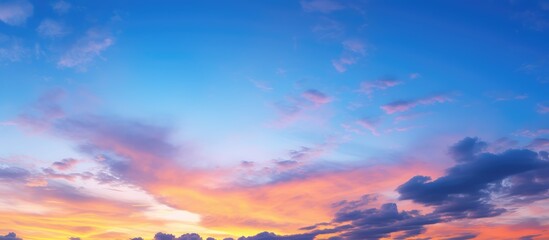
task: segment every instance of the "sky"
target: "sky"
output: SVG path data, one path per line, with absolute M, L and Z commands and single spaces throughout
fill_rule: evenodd
M 249 240 L 482 239 L 549 239 L 549 1 L 534 0 L 518 1 L 474 1 L 284 0 L 184 1 L 0 0 L 0 240 L 97 240 L 101 239 L 164 240 L 230 239 Z

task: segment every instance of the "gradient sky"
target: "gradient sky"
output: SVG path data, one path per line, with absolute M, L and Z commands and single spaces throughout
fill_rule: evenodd
M 0 0 L 0 240 L 94 239 L 196 239 L 196 234 L 217 239 L 247 237 L 242 240 L 379 239 L 549 239 L 549 40 L 549 1 L 446 1 L 304 0 L 228 1 L 192 0 L 184 1 Z

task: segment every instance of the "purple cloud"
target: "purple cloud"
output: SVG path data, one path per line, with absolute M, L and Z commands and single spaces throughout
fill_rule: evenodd
M 63 159 L 60 161 L 55 162 L 51 165 L 55 168 L 62 171 L 70 169 L 75 166 L 78 162 L 78 160 L 71 158 L 66 158 L 68 159 Z
M 413 100 L 403 100 L 395 101 L 380 107 L 383 110 L 388 114 L 392 114 L 398 112 L 402 112 L 407 111 L 419 105 L 430 105 L 436 103 L 442 103 L 451 101 L 452 100 L 448 97 L 443 95 L 438 95 L 430 97 L 429 97 Z
M 310 102 L 314 103 L 316 105 L 321 105 L 325 104 L 330 103 L 333 99 L 327 95 L 319 91 L 314 89 L 310 89 L 302 93 L 302 97 Z

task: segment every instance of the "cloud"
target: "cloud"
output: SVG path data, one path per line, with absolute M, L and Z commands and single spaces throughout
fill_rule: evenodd
M 342 54 L 339 58 L 332 60 L 332 65 L 338 72 L 342 73 L 347 71 L 347 67 L 356 63 L 360 58 L 366 54 L 365 44 L 359 40 L 353 39 L 342 41 L 342 45 L 344 50 Z
M 366 53 L 366 51 L 364 43 L 362 41 L 354 39 L 349 39 L 351 40 L 346 40 L 342 42 L 342 43 L 344 49 L 361 55 L 365 55 Z
M 59 0 L 61 1 L 56 1 L 56 2 L 52 4 L 52 9 L 59 14 L 64 14 L 68 12 L 71 8 L 72 7 L 70 3 L 66 2 L 67 1 Z
M 333 101 L 332 97 L 318 90 L 314 89 L 310 89 L 303 92 L 298 96 L 287 97 L 286 101 L 282 101 L 275 104 L 276 109 L 281 116 L 274 124 L 275 126 L 280 127 L 284 127 L 289 125 L 299 120 L 306 118 L 311 119 L 316 119 L 312 117 L 312 116 L 318 108 L 329 103 Z
M 375 120 L 368 118 L 363 118 L 357 121 L 357 123 L 358 125 L 367 130 L 371 132 L 373 135 L 378 136 L 380 135 L 377 129 L 377 124 L 378 124 L 377 120 Z
M 18 39 L 0 34 L 0 62 L 3 61 L 16 62 L 20 61 L 28 55 L 28 50 L 25 46 L 24 48 L 22 41 Z
M 110 35 L 100 32 L 93 30 L 89 30 L 84 37 L 79 40 L 58 60 L 57 65 L 63 68 L 76 68 L 81 70 L 85 70 L 87 65 L 91 63 L 95 58 L 100 57 L 102 52 L 103 52 L 107 49 L 114 43 L 114 39 Z
M 548 150 L 549 148 L 549 139 L 547 138 L 536 138 L 532 140 L 532 142 L 527 146 L 530 148 L 542 150 Z
M 411 79 L 416 79 L 421 77 L 421 74 L 419 73 L 411 73 L 407 76 Z
M 332 231 L 338 232 L 339 236 L 345 239 L 377 239 L 389 237 L 393 233 L 401 232 L 400 237 L 412 237 L 425 232 L 424 226 L 438 223 L 442 221 L 439 217 L 433 214 L 422 215 L 419 211 L 415 210 L 407 211 L 399 211 L 395 203 L 387 203 L 378 208 L 359 209 L 349 210 L 341 210 L 336 213 L 333 223 L 340 224 L 346 224 L 332 229 Z
M 541 114 L 544 114 L 549 113 L 549 106 L 548 104 L 540 103 L 538 104 L 537 105 L 537 112 Z
M 316 235 L 317 234 L 300 234 L 284 236 L 282 235 L 278 235 L 274 233 L 270 232 L 263 232 L 253 236 L 245 237 L 241 237 L 237 239 L 240 240 L 313 240 Z
M 75 166 L 78 162 L 78 160 L 71 158 L 65 158 L 67 159 L 63 159 L 60 161 L 55 162 L 51 165 L 55 168 L 59 170 L 66 170 L 70 169 Z
M 343 56 L 337 59 L 333 60 L 332 59 L 332 64 L 335 69 L 339 72 L 342 73 L 347 71 L 347 66 L 349 66 L 354 64 L 358 61 L 357 60 L 355 57 L 349 56 Z
M 522 136 L 526 137 L 535 138 L 535 137 L 549 135 L 549 128 L 540 128 L 542 129 L 528 130 L 523 130 L 517 131 L 514 135 L 518 136 Z
M 360 84 L 359 92 L 367 94 L 370 97 L 372 93 L 377 90 L 384 90 L 401 84 L 402 82 L 394 80 L 389 78 L 390 79 L 381 79 L 373 81 L 365 81 Z
M 0 4 L 0 20 L 6 24 L 15 26 L 24 24 L 29 17 L 33 15 L 33 5 L 29 2 L 25 0 L 10 0 L 4 1 Z
M 473 239 L 477 237 L 478 235 L 479 234 L 471 233 L 466 233 L 468 234 L 464 234 L 459 236 L 454 237 L 444 238 L 444 240 L 464 240 Z
M 17 167 L 4 166 L 0 165 L 0 180 L 13 181 L 19 181 L 27 179 L 30 175 L 31 175 L 29 171 L 25 169 Z
M 321 105 L 325 104 L 330 103 L 333 99 L 327 95 L 317 90 L 313 89 L 310 89 L 302 93 L 302 97 L 310 102 L 314 103 L 316 105 Z
M 477 138 L 466 137 L 457 143 L 450 147 L 449 154 L 458 162 L 464 162 L 469 160 L 473 160 L 475 155 L 485 150 L 488 145 L 486 142 L 481 141 Z
M 407 111 L 419 105 L 430 105 L 436 103 L 442 103 L 447 102 L 452 100 L 448 97 L 443 95 L 438 95 L 430 97 L 429 97 L 412 100 L 403 100 L 395 101 L 380 107 L 383 110 L 388 114 L 392 114 L 398 112 L 402 112 Z
M 17 237 L 15 233 L 11 232 L 7 234 L 8 235 L 2 236 L 0 234 L 0 240 L 22 240 L 22 239 Z
M 340 10 L 344 8 L 344 6 L 337 2 L 333 0 L 309 0 L 305 1 L 300 1 L 302 7 L 304 11 L 308 12 L 312 12 L 329 13 L 335 11 Z
M 44 19 L 36 29 L 39 35 L 43 37 L 50 38 L 57 38 L 65 36 L 68 32 L 63 24 L 57 21 L 56 21 L 49 19 Z
M 531 197 L 534 193 L 538 196 L 546 196 L 548 186 L 539 188 L 537 182 L 544 182 L 549 181 L 548 177 L 539 177 L 548 171 L 549 162 L 541 159 L 537 153 L 526 149 L 519 150 L 513 149 L 497 154 L 481 152 L 487 145 L 476 138 L 466 138 L 452 147 L 450 152 L 458 164 L 448 169 L 445 175 L 434 180 L 426 176 L 415 176 L 397 188 L 400 195 L 399 200 L 409 200 L 429 206 L 433 206 L 436 213 L 450 219 L 477 218 L 492 217 L 502 214 L 507 209 L 498 208 L 490 202 L 492 194 L 504 194 L 507 200 L 518 200 Z M 521 188 L 525 191 L 517 191 Z

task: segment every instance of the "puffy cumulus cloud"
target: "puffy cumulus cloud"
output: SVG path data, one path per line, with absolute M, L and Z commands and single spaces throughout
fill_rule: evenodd
M 39 25 L 36 30 L 40 36 L 48 38 L 57 38 L 65 36 L 68 32 L 65 25 L 60 22 L 50 19 L 44 19 Z
M 452 99 L 447 96 L 443 95 L 438 95 L 434 96 L 423 98 L 412 100 L 400 100 L 389 103 L 380 107 L 383 110 L 388 114 L 392 114 L 394 113 L 407 111 L 417 106 L 422 105 L 429 105 L 437 103 L 442 103 L 452 101 L 450 100 Z
M 80 70 L 85 70 L 87 65 L 91 63 L 95 59 L 101 56 L 101 53 L 110 47 L 114 42 L 114 38 L 107 33 L 95 30 L 89 30 L 84 37 L 80 39 L 62 55 L 62 57 L 58 60 L 57 65 L 62 68 L 76 68 Z
M 21 238 L 17 237 L 17 235 L 15 233 L 11 232 L 7 234 L 8 235 L 2 236 L 0 234 L 0 240 L 22 240 Z
M 461 162 L 470 160 L 474 159 L 475 155 L 485 150 L 488 145 L 486 142 L 481 141 L 477 138 L 466 137 L 454 145 L 449 149 L 449 153 L 456 161 Z
M 415 176 L 397 188 L 401 200 L 411 200 L 427 207 L 431 207 L 432 211 L 423 213 L 418 210 L 409 210 L 399 211 L 395 203 L 387 203 L 378 208 L 367 208 L 376 200 L 375 195 L 364 195 L 361 199 L 353 201 L 346 200 L 334 203 L 332 207 L 339 209 L 335 214 L 331 222 L 323 222 L 300 229 L 317 234 L 333 234 L 338 239 L 379 239 L 384 238 L 405 239 L 417 236 L 425 236 L 427 227 L 463 219 L 489 218 L 503 214 L 507 209 L 498 206 L 500 202 L 505 202 L 504 206 L 520 207 L 527 203 L 549 198 L 549 160 L 542 156 L 548 155 L 544 152 L 537 153 L 526 149 L 510 149 L 497 154 L 486 152 L 488 144 L 477 138 L 468 137 L 451 146 L 449 153 L 458 164 L 446 170 L 446 174 L 434 180 L 425 176 Z M 440 239 L 471 239 L 476 237 L 479 233 L 468 233 L 450 237 L 440 237 Z
M 538 153 L 525 149 L 511 149 L 498 154 L 481 152 L 487 144 L 475 138 L 465 138 L 452 147 L 450 152 L 458 164 L 448 169 L 445 175 L 434 180 L 426 176 L 415 176 L 397 188 L 401 200 L 409 200 L 429 206 L 433 206 L 436 213 L 451 219 L 494 217 L 501 214 L 507 209 L 499 208 L 490 201 L 493 194 L 502 194 L 507 201 L 531 201 L 548 198 L 549 180 L 549 162 L 542 159 Z
M 24 24 L 29 17 L 33 15 L 33 5 L 26 0 L 9 0 L 0 2 L 0 20 L 6 24 L 11 25 L 20 25 Z
M 307 12 L 312 12 L 329 13 L 335 11 L 340 10 L 344 8 L 344 6 L 338 2 L 333 0 L 308 0 L 304 1 L 300 1 L 302 9 Z

